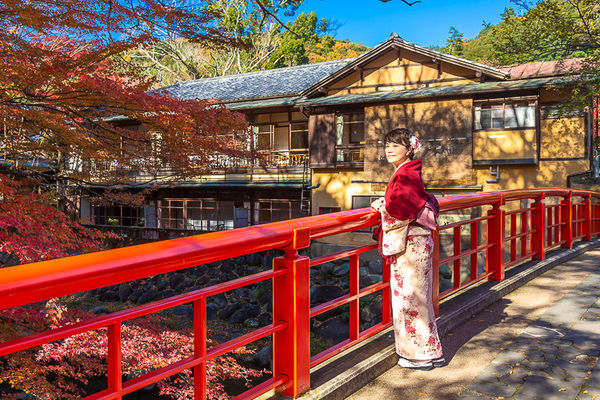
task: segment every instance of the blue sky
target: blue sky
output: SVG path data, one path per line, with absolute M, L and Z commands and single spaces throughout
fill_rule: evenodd
M 501 20 L 500 14 L 513 4 L 508 0 L 425 0 L 410 7 L 399 0 L 392 0 L 386 3 L 376 0 L 305 0 L 298 12 L 315 11 L 319 17 L 332 18 L 342 24 L 335 35 L 336 39 L 346 39 L 372 47 L 388 38 L 391 32 L 396 32 L 404 39 L 423 46 L 436 45 L 445 45 L 450 27 L 454 26 L 468 39 L 475 37 L 483 27 L 483 22 L 495 24 Z

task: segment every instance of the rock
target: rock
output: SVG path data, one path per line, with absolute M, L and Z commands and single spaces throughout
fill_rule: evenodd
M 360 320 L 362 321 L 371 322 L 375 319 L 376 315 L 377 314 L 374 314 L 370 307 L 364 307 L 360 309 Z
M 239 276 L 232 272 L 230 272 L 225 275 L 225 281 L 229 281 L 237 279 Z
M 361 282 L 363 286 L 369 286 L 378 283 L 382 281 L 382 275 L 373 274 L 369 274 L 361 278 Z
M 206 284 L 207 287 L 216 285 L 222 282 L 216 279 L 210 279 Z
M 333 299 L 341 296 L 343 292 L 339 286 L 328 285 L 330 286 L 320 286 L 314 287 L 310 289 L 310 298 L 311 304 L 319 304 Z
M 188 288 L 192 286 L 194 283 L 193 281 L 187 278 L 186 278 L 178 285 L 177 289 L 179 290 L 183 290 Z
M 92 313 L 93 313 L 97 315 L 105 315 L 110 313 L 109 309 L 103 306 L 99 306 L 92 309 Z
M 176 289 L 185 279 L 185 275 L 181 273 L 176 273 L 169 278 L 169 281 L 171 288 Z
M 219 293 L 219 294 L 212 296 L 208 298 L 208 301 L 212 301 L 215 304 L 220 308 L 226 306 L 227 304 L 227 300 L 224 294 L 223 293 Z
M 159 291 L 161 291 L 165 289 L 169 286 L 169 282 L 165 279 L 160 279 L 156 284 L 156 289 Z
M 112 290 L 107 290 L 109 291 L 106 291 L 100 295 L 99 300 L 105 302 L 115 301 L 119 301 L 119 297 L 118 293 Z
M 263 256 L 262 256 L 258 253 L 253 253 L 246 256 L 247 262 L 250 265 L 257 266 L 262 264 L 263 260 Z
M 369 262 L 367 268 L 369 273 L 372 274 L 382 274 L 382 263 L 381 259 L 377 259 L 379 260 L 373 260 Z
M 326 263 L 325 263 L 320 266 L 320 270 L 323 275 L 329 274 L 333 273 L 335 266 L 332 262 L 328 262 Z
M 209 280 L 209 278 L 205 276 L 201 276 L 196 279 L 196 285 L 203 287 L 204 287 Z
M 234 323 L 240 323 L 244 322 L 247 316 L 246 311 L 242 309 L 239 309 L 233 313 L 228 319 L 229 322 Z
M 335 344 L 349 338 L 349 324 L 340 317 L 335 318 L 331 319 L 324 322 L 315 328 L 315 333 L 322 338 L 331 342 Z
M 450 270 L 450 266 L 447 264 L 443 264 L 445 265 L 440 266 L 439 273 L 440 271 L 440 277 L 444 279 L 451 279 L 452 277 L 452 271 Z
M 271 302 L 272 300 L 272 293 L 269 291 L 265 291 L 259 296 L 257 300 L 259 303 L 260 304 L 266 304 Z
M 337 267 L 333 270 L 333 274 L 338 277 L 345 276 L 349 274 L 350 267 L 349 263 L 345 263 L 338 267 Z
M 97 289 L 94 289 L 90 290 L 85 293 L 85 297 L 89 299 L 91 298 L 95 298 L 98 292 L 98 290 Z
M 169 288 L 169 289 L 164 290 L 159 292 L 159 296 L 158 297 L 162 299 L 174 296 L 178 293 L 174 290 Z
M 241 307 L 242 306 L 238 303 L 233 303 L 222 308 L 220 312 L 218 314 L 219 319 L 225 320 L 229 318 L 234 312 L 238 311 Z
M 369 272 L 368 267 L 360 267 L 359 270 L 359 277 L 361 278 L 369 274 Z
M 158 294 L 156 290 L 152 288 L 152 289 L 146 291 L 137 299 L 137 303 L 140 304 L 146 303 L 150 301 L 154 300 L 157 295 Z
M 245 320 L 244 321 L 243 323 L 245 327 L 253 329 L 260 327 L 260 322 L 255 318 L 249 318 Z
M 144 294 L 144 292 L 143 290 L 138 288 L 138 289 L 133 290 L 132 294 L 129 297 L 129 301 L 131 301 L 137 303 L 138 298 L 142 295 Z
M 236 274 L 239 276 L 244 276 L 250 274 L 246 265 L 237 265 L 234 270 L 235 274 Z
M 262 312 L 257 318 L 261 325 L 268 325 L 272 323 L 273 321 L 272 315 L 270 313 Z
M 263 261 L 262 262 L 263 266 L 267 268 L 267 269 L 271 269 L 273 265 L 273 259 L 274 257 L 272 253 L 268 252 L 267 251 L 263 257 Z
M 219 270 L 224 273 L 232 272 L 235 267 L 235 263 L 230 259 L 225 259 Z
M 188 318 L 186 319 L 192 320 L 193 318 L 193 307 L 190 305 L 181 305 L 171 309 L 171 313 L 176 316 L 181 317 Z
M 235 264 L 242 265 L 246 263 L 246 261 L 245 256 L 236 256 L 238 257 L 234 257 L 231 259 Z
M 123 302 L 127 300 L 133 291 L 129 286 L 121 286 L 118 291 L 118 294 L 119 300 Z
M 260 306 L 256 305 L 248 305 L 245 311 L 247 317 L 252 318 L 256 317 L 261 313 L 261 309 Z
M 272 368 L 272 346 L 268 346 L 264 347 L 259 351 L 255 354 L 255 359 L 259 367 L 259 368 L 263 369 L 265 368 L 271 370 Z
M 217 315 L 218 312 L 220 308 L 217 304 L 211 303 L 210 303 L 206 305 L 206 316 L 208 320 L 212 320 L 216 319 Z

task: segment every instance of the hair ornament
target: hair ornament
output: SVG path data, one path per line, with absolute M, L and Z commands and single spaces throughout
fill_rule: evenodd
M 416 151 L 417 150 L 421 147 L 421 145 L 419 139 L 415 136 L 413 135 L 409 137 L 411 148 Z

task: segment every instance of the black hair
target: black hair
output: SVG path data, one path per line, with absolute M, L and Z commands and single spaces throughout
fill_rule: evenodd
M 411 131 L 406 128 L 397 128 L 390 131 L 385 135 L 384 140 L 384 147 L 388 143 L 395 143 L 407 147 L 409 151 L 408 154 L 409 159 L 412 160 L 414 155 L 414 150 L 411 145 L 410 139 L 413 135 Z

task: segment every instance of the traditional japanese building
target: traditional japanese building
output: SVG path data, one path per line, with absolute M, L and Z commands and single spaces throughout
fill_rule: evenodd
M 82 206 L 82 215 L 99 225 L 118 220 L 114 225 L 131 225 L 162 230 L 217 230 L 368 206 L 372 198 L 381 196 L 392 172 L 384 157 L 383 136 L 394 127 L 408 127 L 419 136 L 424 146 L 418 157 L 423 159 L 423 177 L 428 190 L 438 195 L 528 187 L 566 186 L 568 175 L 590 170 L 592 153 L 593 119 L 589 110 L 567 115 L 558 113 L 559 105 L 570 97 L 569 85 L 580 79 L 574 72 L 579 60 L 534 63 L 497 69 L 420 46 L 393 36 L 357 58 L 182 82 L 163 89 L 173 96 L 188 99 L 216 99 L 227 107 L 245 114 L 253 131 L 255 148 L 266 153 L 269 159 L 268 167 L 238 164 L 188 182 L 156 191 L 145 208 L 124 212 L 125 207 L 110 208 Z M 124 216 L 123 212 L 137 215 L 137 220 Z

